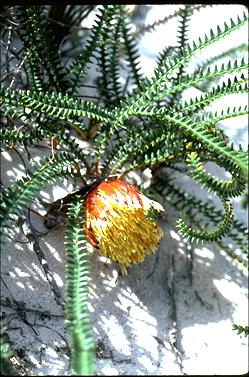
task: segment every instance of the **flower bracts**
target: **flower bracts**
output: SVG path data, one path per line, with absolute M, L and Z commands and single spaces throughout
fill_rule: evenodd
M 163 232 L 150 214 L 156 211 L 164 211 L 163 207 L 158 203 L 149 199 L 138 191 L 134 186 L 117 179 L 103 182 L 96 187 L 87 195 L 85 203 L 86 219 L 86 233 L 88 241 L 103 255 L 108 257 L 112 260 L 119 262 L 123 267 L 128 266 L 133 263 L 141 263 L 144 259 L 145 255 L 155 251 L 158 244 L 163 234 Z M 126 272 L 124 267 L 123 272 Z

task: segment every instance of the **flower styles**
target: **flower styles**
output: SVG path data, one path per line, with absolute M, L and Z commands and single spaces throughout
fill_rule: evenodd
M 98 249 L 99 253 L 115 261 L 119 262 L 122 272 L 126 273 L 126 266 L 135 263 L 141 263 L 144 259 L 145 255 L 155 251 L 158 244 L 163 234 L 162 230 L 156 223 L 151 215 L 156 211 L 164 211 L 163 207 L 158 203 L 149 199 L 138 191 L 134 186 L 118 179 L 102 182 L 92 189 L 88 194 L 85 201 L 86 223 L 85 227 L 87 239 L 94 247 Z

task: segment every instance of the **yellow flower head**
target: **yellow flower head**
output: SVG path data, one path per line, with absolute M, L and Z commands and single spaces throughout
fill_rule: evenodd
M 87 239 L 101 254 L 123 265 L 123 272 L 126 272 L 125 267 L 133 263 L 141 263 L 144 259 L 145 255 L 155 251 L 158 244 L 163 234 L 161 229 L 154 220 L 152 214 L 156 211 L 164 211 L 163 207 L 158 203 L 149 199 L 138 191 L 134 186 L 117 179 L 103 182 L 89 192 L 86 198 L 85 204 L 86 218 L 86 225 L 85 227 Z

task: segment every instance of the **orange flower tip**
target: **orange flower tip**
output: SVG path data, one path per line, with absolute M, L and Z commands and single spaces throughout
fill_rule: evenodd
M 143 261 L 146 255 L 156 251 L 156 248 L 160 241 L 163 235 L 163 231 L 158 225 L 151 214 L 164 211 L 162 205 L 155 201 L 151 200 L 137 190 L 135 186 L 117 179 L 100 183 L 91 190 L 86 197 L 85 204 L 86 220 L 85 231 L 88 242 L 98 249 L 99 253 L 119 263 L 122 274 L 126 276 L 127 272 L 126 267 L 134 263 L 139 263 Z

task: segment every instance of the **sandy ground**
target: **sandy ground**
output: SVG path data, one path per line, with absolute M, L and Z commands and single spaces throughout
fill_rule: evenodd
M 246 324 L 248 316 L 247 297 L 247 277 L 230 258 L 213 246 L 192 246 L 183 242 L 175 230 L 176 213 L 166 206 L 166 216 L 160 222 L 165 234 L 157 253 L 146 257 L 144 263 L 130 268 L 128 277 L 118 276 L 118 266 L 105 260 L 94 251 L 89 249 L 90 274 L 91 278 L 89 310 L 97 349 L 96 375 L 170 375 L 193 374 L 220 375 L 245 374 L 248 370 L 248 343 L 246 338 L 237 335 L 232 329 L 232 323 Z M 68 340 L 64 325 L 64 319 L 62 307 L 56 304 L 49 285 L 35 254 L 29 244 L 12 241 L 5 244 L 1 257 L 2 286 L 1 293 L 3 300 L 2 313 L 10 340 L 19 360 L 21 373 L 33 375 L 68 375 Z M 50 232 L 46 235 L 39 237 L 39 243 L 48 261 L 49 266 L 63 295 L 64 293 L 65 258 L 63 245 L 64 235 L 63 227 Z M 24 170 L 23 164 L 17 154 L 4 151 L 2 162 L 2 180 L 8 185 L 23 174 Z M 51 202 L 65 195 L 72 190 L 72 183 L 63 182 L 39 193 L 44 200 Z M 246 121 L 244 117 L 235 129 L 228 124 L 224 125 L 236 141 L 246 142 Z M 40 231 L 46 231 L 41 219 L 32 214 L 32 223 Z M 17 227 L 14 239 L 25 242 L 25 238 Z M 236 211 L 239 218 L 245 220 L 246 214 L 237 204 Z M 29 148 L 31 154 L 42 155 L 47 151 Z M 191 193 L 195 188 L 188 182 L 187 187 Z M 24 159 L 28 160 L 25 151 L 20 150 Z M 148 43 L 143 41 L 141 49 Z M 143 59 L 153 59 L 152 55 Z
M 212 247 L 192 247 L 182 242 L 174 227 L 176 215 L 166 207 L 167 219 L 161 222 L 165 235 L 156 254 L 147 256 L 143 264 L 131 267 L 127 277 L 118 276 L 118 266 L 114 263 L 108 263 L 95 252 L 90 252 L 91 287 L 89 308 L 93 330 L 97 345 L 96 373 L 102 375 L 153 374 L 157 375 L 188 374 L 242 374 L 247 372 L 247 341 L 232 331 L 232 322 L 246 324 L 248 311 L 247 306 L 247 278 L 227 256 Z M 28 245 L 13 242 L 6 244 L 2 259 L 2 278 L 9 289 L 2 285 L 2 296 L 7 304 L 3 308 L 9 336 L 14 348 L 31 370 L 33 375 L 66 375 L 68 368 L 68 350 L 67 337 L 64 327 L 63 310 L 55 301 L 48 283 L 34 253 Z M 40 245 L 47 258 L 51 271 L 63 293 L 65 259 L 63 246 L 64 228 L 55 230 L 39 239 Z M 40 221 L 34 222 L 39 230 L 44 230 Z M 24 237 L 17 233 L 14 238 L 25 241 Z

